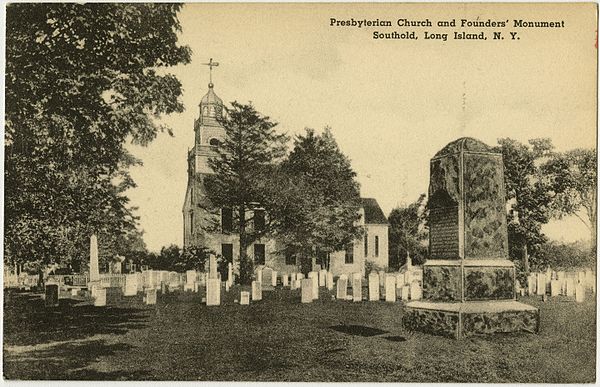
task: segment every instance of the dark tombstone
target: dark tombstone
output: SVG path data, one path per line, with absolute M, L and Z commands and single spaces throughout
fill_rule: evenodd
M 48 307 L 58 307 L 59 305 L 59 285 L 57 284 L 46 284 L 45 289 L 45 306 Z

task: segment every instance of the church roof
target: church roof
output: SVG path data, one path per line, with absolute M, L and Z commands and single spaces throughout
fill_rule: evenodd
M 215 94 L 214 89 L 214 85 L 211 83 L 208 84 L 209 89 L 207 93 L 202 99 L 200 103 L 203 105 L 213 104 L 222 105 L 223 103 L 221 99 Z
M 434 158 L 446 155 L 458 153 L 463 151 L 484 152 L 489 153 L 493 153 L 492 148 L 487 145 L 479 140 L 469 137 L 462 137 L 448 144 L 441 150 L 435 154 Z
M 376 199 L 372 198 L 361 198 L 361 203 L 364 210 L 365 216 L 365 224 L 388 224 L 388 221 L 382 210 L 379 205 Z

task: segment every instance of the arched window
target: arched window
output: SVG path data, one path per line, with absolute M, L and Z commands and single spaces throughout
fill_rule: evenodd
M 219 140 L 215 138 L 211 138 L 209 141 L 209 143 L 211 146 L 218 147 L 220 145 L 220 141 Z
M 208 107 L 206 106 L 204 106 L 203 111 L 203 115 L 207 116 L 208 114 Z

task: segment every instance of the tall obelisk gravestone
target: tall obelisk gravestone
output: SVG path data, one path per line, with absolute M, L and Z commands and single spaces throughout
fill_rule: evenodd
M 423 265 L 423 301 L 408 302 L 402 322 L 409 329 L 459 338 L 482 333 L 524 331 L 537 332 L 539 328 L 539 310 L 533 307 L 516 301 L 514 264 L 508 258 L 508 246 L 504 178 L 502 155 L 494 152 L 485 144 L 472 138 L 461 138 L 447 145 L 431 159 L 429 195 L 430 259 Z

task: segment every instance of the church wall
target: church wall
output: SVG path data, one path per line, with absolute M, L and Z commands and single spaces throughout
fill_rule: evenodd
M 389 265 L 388 252 L 388 232 L 389 226 L 385 224 L 366 224 L 366 230 L 368 237 L 368 256 L 365 258 L 380 267 L 386 267 Z M 375 255 L 376 251 L 375 240 L 376 235 L 379 239 L 378 256 Z

